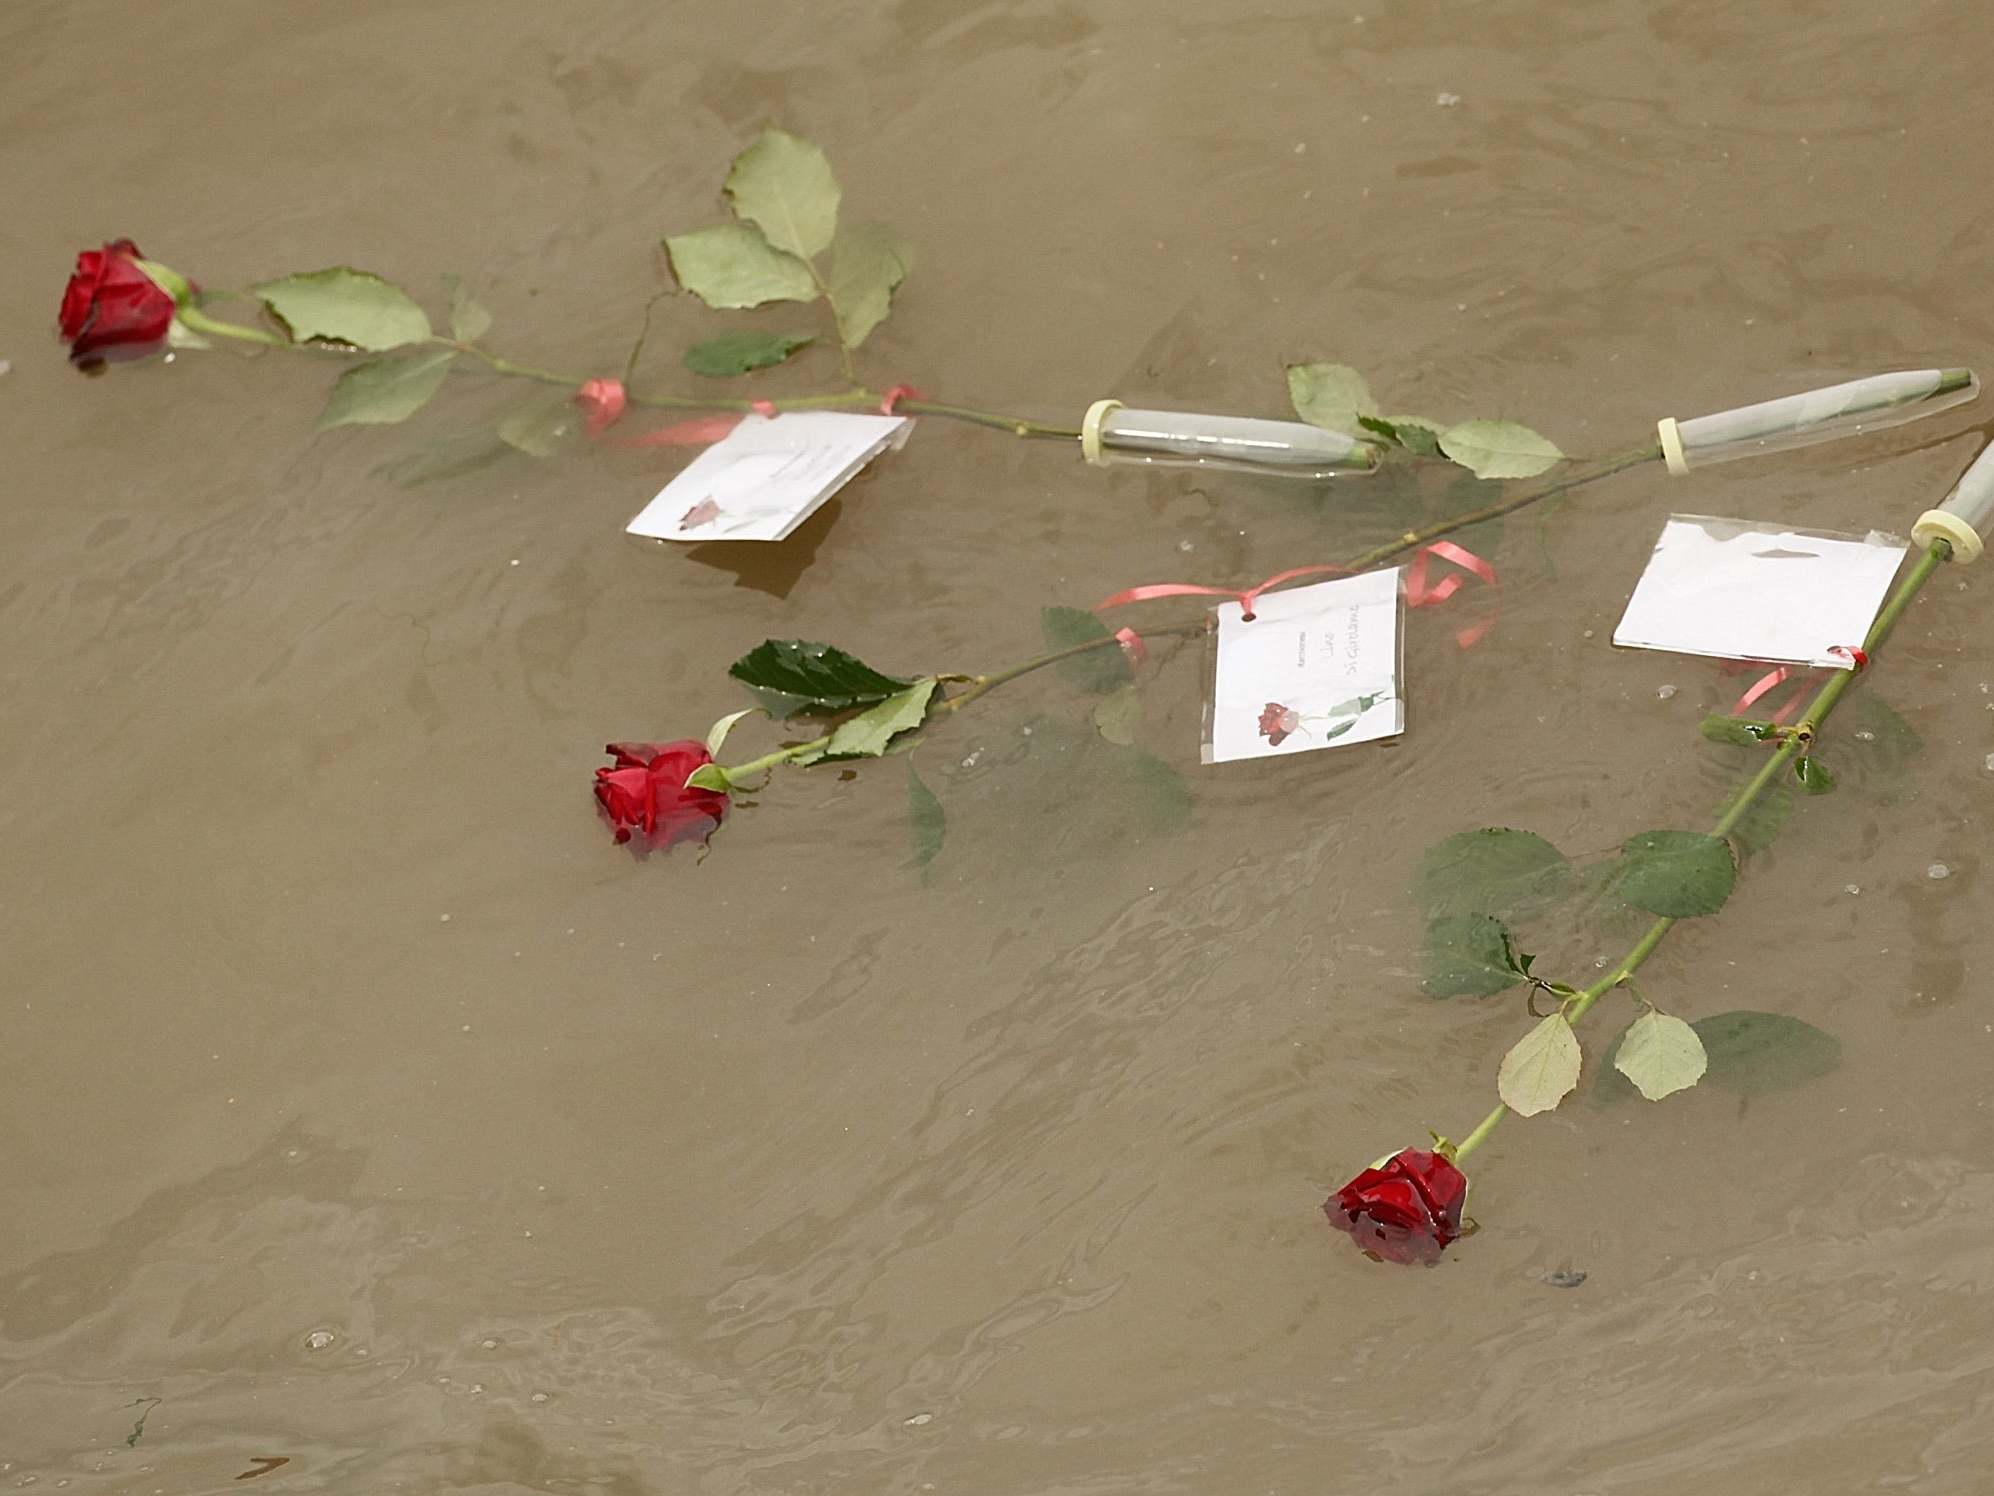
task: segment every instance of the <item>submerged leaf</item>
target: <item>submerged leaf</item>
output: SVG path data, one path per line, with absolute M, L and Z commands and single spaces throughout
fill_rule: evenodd
M 1524 478 L 1541 474 L 1563 459 L 1564 454 L 1546 438 L 1524 426 L 1508 421 L 1476 419 L 1451 427 L 1438 437 L 1442 453 L 1484 479 Z
M 814 144 L 778 129 L 768 129 L 734 160 L 724 188 L 738 217 L 757 226 L 772 247 L 808 261 L 831 245 L 841 193 L 824 152 Z
M 1504 1057 L 1498 1072 L 1498 1092 L 1502 1101 L 1519 1116 L 1529 1117 L 1555 1108 L 1578 1083 L 1582 1061 L 1580 1045 L 1563 1013 L 1553 1013 L 1538 1022 Z
M 1094 708 L 1093 719 L 1098 730 L 1106 741 L 1123 746 L 1133 745 L 1136 727 L 1141 717 L 1141 699 L 1137 688 L 1131 684 L 1117 689 L 1100 700 Z
M 1350 367 L 1327 362 L 1287 365 L 1286 373 L 1291 402 L 1297 414 L 1310 424 L 1345 435 L 1356 435 L 1362 416 L 1376 416 L 1377 408 L 1362 375 Z
M 874 704 L 912 687 L 915 682 L 882 674 L 834 646 L 799 640 L 767 640 L 733 663 L 728 674 L 744 684 L 773 717 L 784 718 L 804 712 L 834 713 Z
M 1508 928 L 1499 920 L 1486 914 L 1464 914 L 1435 918 L 1427 924 L 1422 954 L 1424 971 L 1422 990 L 1432 997 L 1488 996 L 1516 985 L 1525 975 Z
M 925 869 L 939 853 L 945 836 L 946 816 L 941 802 L 920 778 L 910 757 L 908 761 L 908 803 L 913 866 Z
M 1771 844 L 1783 826 L 1793 806 L 1794 798 L 1792 791 L 1783 784 L 1774 783 L 1766 786 L 1733 828 L 1729 836 L 1742 854 L 1750 855 L 1763 850 Z
M 490 311 L 469 294 L 460 277 L 451 275 L 444 277 L 450 298 L 450 325 L 452 339 L 464 343 L 475 343 L 489 331 L 493 320 Z
M 1622 1035 L 1612 1064 L 1631 1081 L 1646 1099 L 1657 1100 L 1695 1084 L 1705 1073 L 1709 1063 L 1702 1041 L 1692 1026 L 1682 1019 L 1655 1011 L 1644 1012 Z
M 1558 898 L 1571 886 L 1571 864 L 1557 848 L 1535 833 L 1507 828 L 1485 828 L 1452 835 L 1426 849 L 1414 884 L 1414 896 L 1429 918 L 1477 913 L 1513 917 Z
M 580 436 L 586 417 L 569 391 L 551 390 L 535 394 L 502 417 L 497 428 L 500 438 L 515 450 L 540 458 L 551 457 Z
M 408 488 L 468 475 L 512 455 L 514 450 L 488 429 L 477 429 L 437 439 L 415 450 L 384 461 L 371 470 L 372 474 Z
M 369 351 L 383 351 L 430 338 L 430 322 L 420 306 L 398 288 L 375 274 L 344 267 L 283 277 L 251 288 L 296 341 L 331 340 Z
M 847 349 L 859 347 L 888 314 L 892 296 L 912 266 L 911 250 L 886 225 L 864 224 L 839 230 L 834 241 L 828 289 L 841 341 Z
M 757 331 L 736 331 L 694 344 L 682 356 L 683 365 L 692 372 L 707 377 L 731 377 L 778 364 L 815 341 L 813 336 L 780 334 Z
M 1789 1016 L 1749 1010 L 1737 1010 L 1701 1019 L 1693 1025 L 1709 1057 L 1708 1083 L 1740 1096 L 1752 1096 L 1790 1089 L 1830 1073 L 1841 1064 L 1842 1046 L 1838 1038 L 1803 1020 Z
M 369 359 L 347 369 L 336 382 L 316 423 L 319 431 L 352 424 L 395 424 L 409 418 L 431 399 L 442 386 L 455 353 L 446 349 L 386 358 Z
M 1723 840 L 1704 833 L 1664 830 L 1640 833 L 1623 844 L 1622 857 L 1615 866 L 1611 888 L 1628 903 L 1654 914 L 1675 919 L 1715 914 L 1727 900 L 1735 883 L 1736 865 L 1729 845 Z
M 1835 776 L 1818 759 L 1808 755 L 1802 755 L 1795 760 L 1793 765 L 1795 781 L 1803 792 L 1810 795 L 1824 794 L 1832 791 L 1836 783 Z
M 818 295 L 818 287 L 807 264 L 770 246 L 752 227 L 741 224 L 726 224 L 667 238 L 664 242 L 674 275 L 682 287 L 716 309 L 750 308 L 772 301 L 811 301 Z
M 1056 671 L 1071 684 L 1091 693 L 1105 694 L 1134 680 L 1133 670 L 1120 647 L 1109 648 L 1104 642 L 1101 647 L 1080 653 L 1059 662 Z M 1042 631 L 1049 650 L 1063 649 L 1098 640 L 1110 640 L 1113 632 L 1093 611 L 1063 606 L 1047 606 L 1041 612 Z

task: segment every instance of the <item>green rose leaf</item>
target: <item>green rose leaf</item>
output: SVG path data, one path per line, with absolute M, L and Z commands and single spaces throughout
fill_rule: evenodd
M 1287 366 L 1286 373 L 1291 401 L 1297 414 L 1309 424 L 1353 437 L 1359 428 L 1360 417 L 1377 415 L 1377 407 L 1361 374 L 1349 367 L 1330 363 L 1308 363 Z
M 728 670 L 774 718 L 787 718 L 803 712 L 836 713 L 877 703 L 914 686 L 915 681 L 884 675 L 834 646 L 799 640 L 766 640 L 735 662 Z
M 1502 921 L 1483 913 L 1439 917 L 1428 922 L 1423 947 L 1423 991 L 1432 997 L 1487 996 L 1504 990 L 1524 979 L 1523 959 L 1516 955 L 1512 936 Z
M 1102 698 L 1093 709 L 1093 721 L 1105 741 L 1121 746 L 1132 746 L 1141 715 L 1141 700 L 1137 688 L 1132 684 L 1120 688 Z
M 716 763 L 709 763 L 694 771 L 684 782 L 687 787 L 698 788 L 727 793 L 734 788 L 733 780 L 725 767 Z
M 443 383 L 454 354 L 451 350 L 432 350 L 405 356 L 366 360 L 345 370 L 334 384 L 327 403 L 316 422 L 318 431 L 354 424 L 396 424 L 409 418 L 434 396 Z
M 1071 684 L 1090 693 L 1105 694 L 1133 681 L 1133 670 L 1121 648 L 1103 646 L 1060 661 L 1055 669 Z M 1092 641 L 1111 639 L 1113 631 L 1092 611 L 1063 606 L 1043 607 L 1041 615 L 1042 631 L 1049 650 L 1069 648 Z
M 1693 1027 L 1678 1017 L 1648 1010 L 1622 1034 L 1613 1062 L 1615 1068 L 1632 1082 L 1645 1098 L 1656 1101 L 1695 1084 L 1707 1072 L 1708 1060 L 1703 1043 Z
M 1480 419 L 1458 424 L 1441 433 L 1438 443 L 1443 454 L 1483 479 L 1524 478 L 1542 474 L 1565 456 L 1550 440 L 1515 422 Z
M 335 267 L 262 283 L 251 288 L 296 342 L 327 340 L 371 351 L 383 351 L 427 340 L 432 332 L 426 313 L 405 293 L 377 275 L 345 267 Z
M 1534 833 L 1506 828 L 1486 828 L 1452 835 L 1426 849 L 1415 880 L 1414 896 L 1430 919 L 1479 913 L 1513 917 L 1561 897 L 1571 885 L 1571 864 L 1552 844 Z
M 939 853 L 943 843 L 946 826 L 946 815 L 941 802 L 920 778 L 910 757 L 908 764 L 908 802 L 913 866 L 925 869 Z
M 735 159 L 724 187 L 739 218 L 758 227 L 771 247 L 808 261 L 830 246 L 835 232 L 840 191 L 827 159 L 818 146 L 777 129 L 768 129 Z
M 1356 422 L 1366 431 L 1419 456 L 1428 457 L 1442 456 L 1440 438 L 1445 428 L 1438 424 L 1420 417 L 1404 416 L 1386 418 L 1372 415 L 1359 415 Z
M 1504 1057 L 1498 1072 L 1498 1092 L 1502 1101 L 1519 1116 L 1529 1117 L 1555 1108 L 1577 1084 L 1583 1059 L 1578 1041 L 1563 1013 L 1553 1013 L 1536 1024 Z
M 791 761 L 804 766 L 824 760 L 882 756 L 898 734 L 918 726 L 925 719 L 930 699 L 939 682 L 931 677 L 917 681 L 907 689 L 891 696 L 838 726 L 823 749 L 798 755 Z
M 1801 1019 L 1745 1009 L 1704 1018 L 1693 1025 L 1709 1057 L 1708 1083 L 1744 1098 L 1794 1088 L 1830 1073 L 1841 1065 L 1842 1045 L 1836 1037 Z
M 513 449 L 540 458 L 551 457 L 578 438 L 585 425 L 585 417 L 569 391 L 548 391 L 534 395 L 501 418 L 497 428 L 500 438 Z
M 780 364 L 796 352 L 811 345 L 815 340 L 813 336 L 780 334 L 757 331 L 738 331 L 700 342 L 688 348 L 682 357 L 683 365 L 693 373 L 708 377 L 731 377 Z
M 1642 833 L 1626 841 L 1613 875 L 1612 890 L 1625 901 L 1648 912 L 1673 919 L 1715 914 L 1727 900 L 1735 883 L 1736 864 L 1726 841 L 1703 833 L 1663 830 Z
M 381 477 L 407 488 L 458 478 L 482 469 L 511 455 L 513 450 L 486 427 L 433 439 L 414 450 L 384 461 L 371 470 L 373 476 Z
M 1776 725 L 1768 720 L 1713 714 L 1703 718 L 1699 724 L 1699 732 L 1706 740 L 1738 746 L 1760 746 L 1777 731 Z
M 1767 786 L 1731 830 L 1731 838 L 1743 855 L 1752 855 L 1770 846 L 1783 826 L 1793 806 L 1795 796 L 1787 786 L 1775 783 Z
M 492 315 L 486 307 L 471 296 L 460 277 L 451 275 L 444 277 L 449 296 L 449 320 L 452 338 L 461 343 L 475 343 L 489 331 L 492 325 Z
M 1803 754 L 1794 761 L 1794 778 L 1801 791 L 1809 795 L 1826 794 L 1834 789 L 1836 782 L 1835 776 L 1817 759 Z
M 727 224 L 667 238 L 664 243 L 676 280 L 709 306 L 719 309 L 749 308 L 773 301 L 812 301 L 818 294 L 818 286 L 807 264 L 772 247 L 750 225 Z
M 888 314 L 892 296 L 912 266 L 911 250 L 887 226 L 876 224 L 865 224 L 839 230 L 833 242 L 828 289 L 841 341 L 847 349 L 857 348 Z

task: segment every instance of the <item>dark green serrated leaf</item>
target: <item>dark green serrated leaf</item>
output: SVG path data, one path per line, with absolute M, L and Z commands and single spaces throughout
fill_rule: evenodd
M 1663 830 L 1639 834 L 1625 842 L 1611 882 L 1615 893 L 1630 904 L 1654 914 L 1676 919 L 1714 914 L 1727 900 L 1735 883 L 1736 865 L 1728 843 L 1705 833 Z
M 1133 670 L 1120 647 L 1103 646 L 1061 661 L 1055 668 L 1064 679 L 1083 690 L 1104 695 L 1133 680 Z M 1113 631 L 1092 611 L 1062 606 L 1043 607 L 1041 617 L 1043 635 L 1050 650 L 1068 648 L 1092 641 L 1110 639 Z
M 1453 835 L 1427 848 L 1414 883 L 1414 896 L 1430 920 L 1469 914 L 1494 915 L 1513 918 L 1562 896 L 1571 886 L 1571 867 L 1565 856 L 1541 836 L 1525 831 L 1503 828 L 1486 828 Z
M 297 342 L 329 340 L 376 352 L 427 340 L 432 332 L 425 312 L 405 293 L 377 275 L 343 266 L 280 278 L 250 288 Z
M 1708 1055 L 1708 1068 L 1701 1083 L 1746 1098 L 1796 1088 L 1837 1070 L 1842 1060 L 1842 1043 L 1834 1036 L 1798 1018 L 1750 1010 L 1737 1010 L 1706 1017 L 1691 1024 Z M 1600 1101 L 1616 1101 L 1637 1095 L 1633 1086 L 1614 1069 L 1623 1033 L 1608 1050 L 1594 1092 Z
M 1487 996 L 1504 990 L 1524 979 L 1509 930 L 1500 920 L 1482 913 L 1439 917 L 1428 922 L 1422 949 L 1423 967 L 1422 990 L 1432 997 Z
M 941 802 L 920 778 L 910 757 L 908 764 L 908 804 L 913 866 L 925 870 L 941 850 L 946 830 L 946 815 Z
M 1850 756 L 1860 756 L 1870 770 L 1894 771 L 1902 768 L 1923 749 L 1922 739 L 1907 720 L 1876 695 L 1866 691 L 1856 697 L 1835 721 L 1837 737 L 1847 734 Z
M 743 683 L 760 704 L 776 718 L 787 718 L 803 712 L 834 713 L 872 705 L 913 686 L 914 681 L 885 675 L 832 645 L 800 640 L 766 640 L 728 667 L 730 676 Z
M 1360 413 L 1356 423 L 1365 430 L 1400 448 L 1422 457 L 1438 457 L 1443 455 L 1440 440 L 1444 427 L 1423 418 L 1405 416 L 1389 418 Z
M 1776 725 L 1767 720 L 1713 714 L 1704 717 L 1699 724 L 1699 732 L 1706 740 L 1737 746 L 1759 746 L 1777 732 Z
M 344 425 L 362 424 L 373 425 L 396 424 L 411 417 L 437 393 L 444 381 L 455 353 L 447 349 L 421 352 L 410 355 L 366 360 L 347 369 L 335 383 L 316 425 L 320 431 Z
M 1804 754 L 1796 759 L 1793 766 L 1795 781 L 1803 793 L 1811 795 L 1826 794 L 1833 790 L 1836 783 L 1835 776 L 1818 759 Z
M 683 365 L 695 374 L 717 378 L 738 376 L 758 369 L 775 366 L 816 341 L 813 336 L 779 334 L 757 331 L 738 331 L 693 344 L 682 356 Z

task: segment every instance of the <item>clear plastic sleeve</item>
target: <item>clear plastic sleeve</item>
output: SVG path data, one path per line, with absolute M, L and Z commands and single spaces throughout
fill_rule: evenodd
M 1932 369 L 1886 373 L 1799 394 L 1672 423 L 1679 449 L 1670 455 L 1672 469 L 1681 470 L 1887 429 L 1974 399 L 1980 390 L 1976 376 L 1966 369 Z M 1664 429 L 1665 452 L 1671 442 Z
M 1082 445 L 1088 461 L 1099 464 L 1122 463 L 1213 468 L 1317 480 L 1370 473 L 1378 464 L 1376 449 L 1348 435 L 1300 423 L 1196 413 L 1129 409 L 1105 400 L 1089 410 Z
M 1926 512 L 1913 527 L 1913 536 L 1922 544 L 1929 545 L 1933 540 L 1945 539 L 1952 547 L 1954 561 L 1969 562 L 1979 559 L 1989 535 L 1994 533 L 1994 443 L 1984 447 L 1938 508 Z

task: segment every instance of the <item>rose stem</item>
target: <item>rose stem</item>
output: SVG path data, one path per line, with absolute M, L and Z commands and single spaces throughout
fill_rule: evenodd
M 1810 748 L 1820 729 L 1852 683 L 1857 671 L 1837 671 L 1817 692 L 1802 717 L 1769 758 L 1735 793 L 1710 834 L 1722 838 L 1734 829 L 1762 793 L 1795 757 Z M 1872 662 L 1906 609 L 1941 564 L 1951 558 L 1951 545 L 1940 539 L 1927 548 L 1874 621 L 1861 648 Z M 1659 917 L 1620 961 L 1608 973 L 1572 999 L 1564 1015 L 1569 1023 L 1578 1021 L 1599 998 L 1625 981 L 1650 957 L 1676 921 L 1673 917 Z M 1507 1106 L 1500 1102 L 1453 1151 L 1456 1163 L 1480 1145 L 1508 1112 Z

